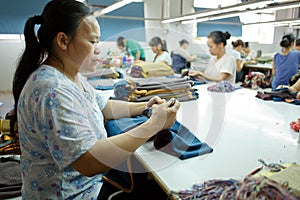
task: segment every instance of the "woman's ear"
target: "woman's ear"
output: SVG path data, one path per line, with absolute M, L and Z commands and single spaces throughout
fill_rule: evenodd
M 64 33 L 63 32 L 59 32 L 56 36 L 56 42 L 58 47 L 63 50 L 67 50 L 68 45 L 69 41 L 69 40 L 68 36 Z

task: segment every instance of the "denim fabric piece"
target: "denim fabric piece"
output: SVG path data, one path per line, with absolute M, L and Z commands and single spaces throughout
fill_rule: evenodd
M 132 129 L 145 122 L 148 118 L 145 116 L 137 116 L 139 117 L 131 118 L 122 118 L 115 120 L 108 120 L 105 125 L 105 126 L 107 133 L 107 137 L 109 137 L 117 135 L 125 132 Z
M 167 130 L 163 130 L 157 133 L 154 137 L 154 144 L 155 148 L 159 150 L 174 156 L 178 157 L 183 160 L 189 158 L 209 153 L 210 153 L 214 150 L 210 146 L 205 143 L 203 143 L 197 138 L 184 126 L 177 121 Z M 110 120 L 106 123 L 105 127 L 109 136 L 113 136 L 127 131 L 145 122 L 148 118 L 145 116 L 140 116 L 133 118 L 123 118 L 116 120 Z
M 155 148 L 166 153 L 176 156 L 183 160 L 189 158 L 209 153 L 211 153 L 213 150 L 210 146 L 205 143 L 203 143 L 196 137 L 184 126 L 177 121 L 176 121 L 171 128 L 158 132 L 154 140 L 154 144 Z

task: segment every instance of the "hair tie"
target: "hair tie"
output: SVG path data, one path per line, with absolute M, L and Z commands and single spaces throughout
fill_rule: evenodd
M 35 15 L 33 18 L 34 23 L 37 24 L 42 24 L 44 20 L 42 16 L 38 15 Z

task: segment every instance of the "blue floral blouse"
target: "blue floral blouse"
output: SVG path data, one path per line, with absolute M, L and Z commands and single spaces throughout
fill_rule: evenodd
M 102 183 L 102 176 L 98 175 L 91 177 L 87 177 L 81 174 L 72 167 L 70 165 L 93 146 L 97 140 L 106 137 L 106 131 L 104 127 L 103 116 L 101 111 L 106 105 L 107 101 L 101 96 L 79 75 L 79 79 L 83 86 L 85 91 L 80 90 L 77 86 L 63 74 L 51 66 L 42 65 L 29 78 L 21 94 L 18 104 L 18 129 L 22 153 L 21 157 L 23 185 L 22 192 L 22 198 L 26 200 L 39 199 L 97 199 Z

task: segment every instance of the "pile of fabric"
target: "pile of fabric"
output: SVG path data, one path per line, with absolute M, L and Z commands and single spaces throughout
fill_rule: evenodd
M 1 154 L 0 163 L 0 169 L 1 173 L 0 184 L 0 199 L 12 198 L 14 197 L 21 196 L 21 189 L 22 185 L 21 174 L 20 155 L 21 153 L 18 134 L 17 131 L 17 126 L 14 126 L 14 133 L 12 133 L 10 119 L 0 119 L 0 129 L 1 133 L 0 138 L 0 156 Z M 10 117 L 7 114 L 6 117 Z
M 231 92 L 236 90 L 235 86 L 233 85 L 228 81 L 221 81 L 219 82 L 218 82 L 212 85 L 208 86 L 207 90 L 213 92 L 217 92 L 226 93 Z
M 247 88 L 254 89 L 254 90 L 267 88 L 270 87 L 271 83 L 271 76 L 267 75 L 267 77 L 264 73 L 258 72 L 250 72 L 249 74 L 245 76 L 245 79 L 241 86 Z
M 1 173 L 0 184 L 0 199 L 3 199 L 16 197 L 21 196 L 21 189 L 22 185 L 21 170 L 20 160 L 19 157 L 13 156 L 9 156 L 11 157 L 1 157 L 0 160 L 0 169 Z
M 167 99 L 175 98 L 180 101 L 186 101 L 198 99 L 198 94 L 196 89 L 192 87 L 194 82 L 186 78 L 180 78 L 172 77 L 174 78 L 160 77 L 153 77 L 151 78 L 141 79 L 132 81 L 128 80 L 123 80 L 115 84 L 114 89 L 114 95 L 115 95 L 114 99 L 135 102 L 143 102 L 147 101 L 153 97 L 158 96 L 163 99 Z
M 297 99 L 297 92 L 292 92 L 287 88 L 281 88 L 279 89 L 275 89 L 269 92 L 265 91 L 264 92 L 260 91 L 257 91 L 257 93 L 256 97 L 261 99 L 264 100 L 272 100 L 278 102 L 278 101 L 280 102 L 281 101 L 294 104 L 296 105 L 300 105 L 300 99 Z
M 10 128 L 10 120 L 6 119 L 0 119 L 0 129 L 1 133 L 0 138 L 0 155 L 20 155 L 21 151 L 20 149 L 18 133 L 11 133 Z

